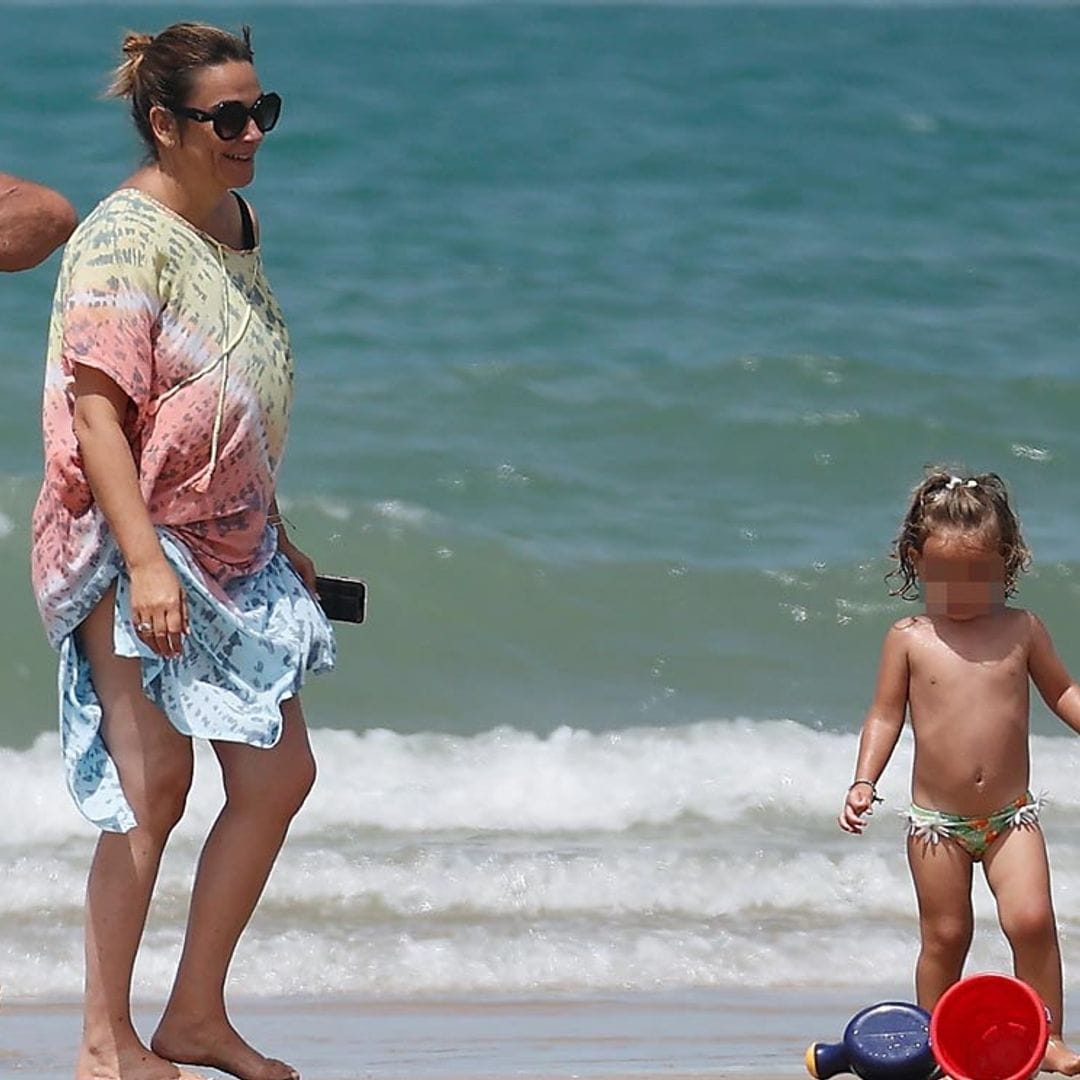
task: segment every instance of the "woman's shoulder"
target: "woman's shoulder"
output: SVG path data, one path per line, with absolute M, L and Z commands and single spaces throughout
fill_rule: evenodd
M 140 280 L 146 288 L 157 291 L 167 267 L 180 251 L 183 239 L 170 218 L 150 197 L 134 188 L 122 187 L 103 198 L 77 227 L 65 250 L 64 265 L 69 275 L 100 277 L 130 284 Z
M 78 225 L 68 243 L 68 249 L 77 253 L 88 251 L 104 254 L 111 250 L 153 250 L 162 238 L 162 227 L 151 206 L 133 189 L 120 188 L 102 199 Z

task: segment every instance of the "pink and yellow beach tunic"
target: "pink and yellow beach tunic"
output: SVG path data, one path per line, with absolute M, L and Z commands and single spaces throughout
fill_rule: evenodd
M 114 641 L 118 655 L 141 657 L 144 689 L 183 734 L 269 746 L 281 735 L 280 701 L 297 691 L 306 672 L 333 666 L 334 637 L 321 610 L 283 555 L 276 553 L 276 531 L 266 523 L 286 438 L 292 394 L 292 358 L 284 320 L 265 277 L 258 248 L 235 250 L 224 246 L 143 192 L 124 188 L 104 199 L 71 236 L 61 265 L 50 325 L 43 409 L 45 476 L 33 517 L 32 583 L 49 639 L 60 652 L 60 727 L 69 786 L 80 810 L 100 828 L 124 832 L 136 823 L 99 733 L 100 708 L 74 631 L 115 580 L 117 584 Z M 191 629 L 180 658 L 164 661 L 140 642 L 131 621 L 128 579 L 119 550 L 87 482 L 73 426 L 75 364 L 95 367 L 110 377 L 131 399 L 124 427 L 138 470 L 141 490 L 165 552 L 186 589 Z

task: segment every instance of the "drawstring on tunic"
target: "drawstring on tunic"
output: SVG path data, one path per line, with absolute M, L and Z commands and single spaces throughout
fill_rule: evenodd
M 166 401 L 181 389 L 197 381 L 220 366 L 222 371 L 212 431 L 210 457 L 207 465 L 193 482 L 193 489 L 203 494 L 208 491 L 219 457 L 220 434 L 224 416 L 229 370 L 229 360 L 232 353 L 242 340 L 250 324 L 253 308 L 250 299 L 250 290 L 246 287 L 242 293 L 245 305 L 244 316 L 236 336 L 230 340 L 229 276 L 225 265 L 224 246 L 215 240 L 219 265 L 224 282 L 223 297 L 223 315 L 222 352 L 215 360 L 178 382 L 156 400 L 151 407 L 154 413 Z

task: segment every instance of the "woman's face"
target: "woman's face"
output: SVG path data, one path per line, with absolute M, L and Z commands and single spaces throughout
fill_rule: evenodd
M 252 118 L 248 118 L 245 128 L 237 138 L 226 141 L 217 135 L 211 122 L 177 117 L 177 138 L 170 152 L 189 174 L 201 174 L 223 188 L 240 188 L 250 183 L 254 177 L 254 157 L 264 137 Z M 253 105 L 261 95 L 262 89 L 252 64 L 241 61 L 229 61 L 202 69 L 196 74 L 191 92 L 183 105 L 209 113 L 222 102 L 239 101 L 246 107 Z

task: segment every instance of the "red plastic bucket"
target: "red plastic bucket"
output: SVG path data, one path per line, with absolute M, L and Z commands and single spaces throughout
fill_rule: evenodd
M 944 993 L 931 1015 L 930 1042 L 934 1057 L 946 1075 L 954 1080 L 1031 1080 L 1038 1072 L 1046 1051 L 1049 1035 L 1046 1009 L 1039 995 L 1025 983 L 1012 977 L 998 974 L 978 974 L 960 980 Z

